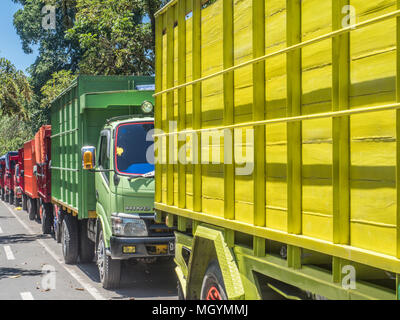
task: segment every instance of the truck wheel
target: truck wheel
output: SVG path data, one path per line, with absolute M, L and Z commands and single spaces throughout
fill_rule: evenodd
M 9 197 L 9 201 L 10 205 L 13 205 L 14 203 L 14 192 L 10 192 Z
M 26 211 L 27 209 L 27 199 L 26 195 L 23 194 L 22 197 L 22 209 Z
M 95 253 L 95 243 L 88 238 L 87 228 L 88 220 L 81 220 L 79 224 L 80 224 L 80 233 L 79 238 L 80 250 L 80 262 L 85 263 L 89 263 L 93 261 Z
M 5 201 L 4 189 L 1 189 L 1 200 L 4 201 Z
M 41 211 L 42 209 L 42 230 L 43 234 L 51 234 L 52 230 L 53 219 L 52 206 L 48 204 L 42 204 Z
M 17 198 L 17 196 L 14 196 L 14 202 L 16 207 L 20 207 L 20 203 L 21 199 Z
M 5 196 L 5 202 L 9 203 L 7 202 L 11 201 L 9 199 L 9 194 L 6 193 Z
M 106 254 L 106 249 L 104 237 L 102 231 L 100 231 L 98 247 L 97 248 L 97 264 L 99 271 L 100 279 L 104 289 L 114 289 L 118 287 L 120 282 L 121 268 L 121 262 L 118 260 L 114 260 Z
M 57 243 L 61 243 L 61 234 L 63 214 L 62 210 L 60 209 L 56 206 L 55 205 L 53 209 L 54 221 L 54 226 L 53 224 L 54 230 L 54 239 L 55 239 Z
M 59 208 L 57 216 L 57 220 L 55 223 L 55 227 L 54 231 L 55 235 L 55 239 L 57 243 L 61 243 L 62 224 L 62 221 L 64 217 L 64 214 L 62 210 L 60 209 Z
M 222 273 L 219 266 L 218 262 L 214 260 L 209 265 L 205 274 L 202 285 L 201 292 L 201 300 L 228 300 L 224 283 Z
M 36 201 L 33 199 L 29 198 L 28 203 L 28 208 L 29 218 L 31 221 L 35 220 L 36 216 Z
M 61 237 L 62 248 L 65 264 L 76 264 L 78 257 L 79 253 L 78 249 L 78 224 L 76 219 L 70 214 L 65 214 L 62 224 Z

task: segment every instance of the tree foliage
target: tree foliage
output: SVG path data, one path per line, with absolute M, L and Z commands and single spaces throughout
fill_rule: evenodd
M 43 97 L 40 103 L 42 109 L 46 109 L 50 108 L 51 102 L 60 94 L 69 87 L 72 82 L 76 77 L 70 70 L 66 71 L 65 69 L 60 71 L 53 74 L 51 79 L 42 87 L 41 92 Z
M 32 53 L 34 48 L 38 46 L 38 56 L 35 62 L 28 70 L 31 76 L 31 82 L 36 94 L 40 94 L 40 89 L 51 77 L 52 73 L 62 70 L 70 70 L 76 72 L 81 55 L 79 43 L 65 37 L 66 31 L 71 28 L 75 19 L 76 7 L 76 0 L 12 0 L 13 2 L 20 3 L 23 7 L 14 14 L 14 25 L 21 40 L 23 51 L 28 54 Z M 52 30 L 45 30 L 42 25 L 42 9 L 45 4 L 55 5 L 57 9 L 56 12 L 56 29 Z
M 24 142 L 32 138 L 34 134 L 42 125 L 50 122 L 49 109 L 51 101 L 59 94 L 68 87 L 77 74 L 106 75 L 149 75 L 154 73 L 155 14 L 168 0 L 10 0 L 23 6 L 14 14 L 14 26 L 21 40 L 22 48 L 26 54 L 31 54 L 37 47 L 38 55 L 33 65 L 28 70 L 30 75 L 29 79 L 6 59 L 0 59 L 0 155 L 10 150 L 15 150 L 22 146 Z M 42 25 L 42 7 L 47 4 L 56 6 L 56 28 L 52 30 L 45 30 Z
M 20 71 L 18 71 L 10 61 L 4 58 L 0 58 L 0 106 L 3 115 L 17 115 L 19 118 L 27 116 L 25 108 L 26 104 L 30 102 L 32 98 L 32 91 L 29 83 L 25 75 Z
M 0 113 L 0 156 L 8 152 L 17 150 L 22 147 L 24 143 L 33 137 L 32 128 L 30 127 L 28 122 L 21 121 L 20 117 L 14 116 L 8 116 Z
M 87 74 L 118 75 L 141 74 L 147 75 L 153 73 L 153 63 L 152 38 L 151 25 L 142 21 L 145 15 L 145 9 L 141 1 L 123 0 L 77 0 L 77 10 L 76 19 L 74 27 L 67 31 L 67 38 L 73 41 L 78 41 L 83 52 L 83 56 L 79 64 L 80 73 Z

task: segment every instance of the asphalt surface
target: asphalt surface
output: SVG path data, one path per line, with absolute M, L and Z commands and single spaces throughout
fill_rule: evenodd
M 177 299 L 176 280 L 173 261 L 159 262 L 151 265 L 140 263 L 133 264 L 124 262 L 122 269 L 121 286 L 116 290 L 106 290 L 101 287 L 96 263 L 71 265 L 66 265 L 63 261 L 61 245 L 56 242 L 50 235 L 43 235 L 41 231 L 41 224 L 36 221 L 30 221 L 26 212 L 7 203 L 0 201 L 0 300 L 142 300 L 170 300 Z

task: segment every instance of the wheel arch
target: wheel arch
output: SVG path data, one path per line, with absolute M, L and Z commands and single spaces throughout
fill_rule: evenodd
M 97 234 L 96 235 L 97 241 L 101 230 L 102 231 L 103 231 L 106 247 L 110 247 L 110 242 L 107 236 L 109 234 L 111 234 L 111 228 L 108 222 L 105 218 L 106 214 L 102 206 L 97 202 L 96 204 L 97 220 L 97 231 L 96 229 Z M 96 244 L 97 246 L 97 242 L 96 241 Z
M 213 260 L 217 260 L 219 264 L 223 278 L 228 299 L 233 300 L 240 300 L 245 298 L 244 288 L 234 254 L 225 241 L 225 237 L 223 229 L 219 229 L 215 227 L 206 225 L 200 225 L 196 229 L 193 241 L 192 253 L 189 262 L 188 283 L 187 281 L 186 299 L 199 299 L 203 280 L 206 271 L 209 265 Z

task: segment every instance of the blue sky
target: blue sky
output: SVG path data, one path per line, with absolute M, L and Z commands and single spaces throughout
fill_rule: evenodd
M 11 0 L 0 0 L 0 57 L 4 57 L 8 59 L 20 70 L 25 71 L 35 60 L 36 56 L 35 52 L 34 54 L 27 55 L 23 52 L 21 42 L 19 37 L 13 25 L 13 15 L 21 6 L 16 4 Z

